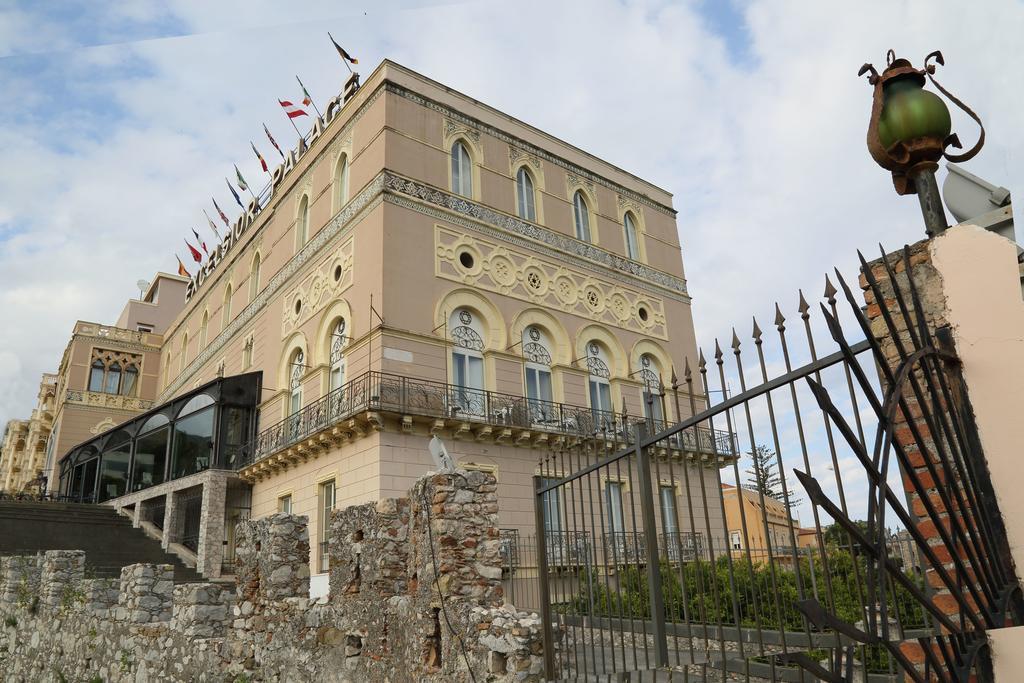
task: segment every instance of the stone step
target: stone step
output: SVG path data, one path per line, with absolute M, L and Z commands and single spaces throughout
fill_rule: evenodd
M 203 577 L 192 568 L 184 564 L 178 556 L 164 551 L 159 541 L 150 537 L 141 529 L 132 527 L 131 521 L 111 508 L 102 506 L 64 503 L 46 503 L 19 501 L 5 501 L 0 504 L 0 555 L 31 554 L 48 550 L 71 549 L 83 550 L 86 554 L 86 570 L 89 575 L 114 577 L 119 576 L 121 567 L 138 563 L 170 564 L 174 567 L 175 581 L 179 583 L 203 581 Z

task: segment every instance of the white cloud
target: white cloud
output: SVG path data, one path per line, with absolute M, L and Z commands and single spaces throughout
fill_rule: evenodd
M 58 50 L 91 42 L 64 29 L 55 17 L 36 17 L 23 10 L 0 14 L 0 54 L 22 54 L 0 61 L 4 92 L 20 92 L 39 105 L 30 116 L 0 113 L 0 274 L 0 303 L 7 322 L 0 330 L 3 368 L 0 421 L 29 413 L 40 372 L 54 369 L 76 318 L 113 321 L 138 278 L 174 267 L 173 254 L 192 225 L 201 229 L 211 193 L 230 204 L 222 181 L 235 161 L 251 181 L 262 175 L 247 146 L 250 138 L 260 144 L 265 120 L 283 142 L 292 138 L 274 100 L 297 93 L 296 73 L 320 101 L 340 89 L 345 74 L 325 35 L 328 29 L 359 57 L 364 75 L 384 56 L 394 59 L 673 191 L 699 340 L 727 339 L 733 323 L 746 335 L 752 313 L 773 341 L 774 301 L 779 301 L 795 330 L 796 291 L 803 286 L 813 305 L 833 264 L 852 276 L 858 247 L 870 252 L 880 240 L 891 249 L 924 236 L 915 198 L 896 196 L 885 173 L 871 162 L 864 144 L 871 89 L 855 72 L 865 60 L 880 65 L 889 46 L 918 63 L 931 49 L 943 48 L 947 61 L 938 78 L 979 112 L 989 128 L 989 144 L 970 169 L 1012 189 L 1020 185 L 1024 132 L 1016 123 L 1024 98 L 1019 82 L 1022 61 L 1016 48 L 1024 21 L 1024 6 L 1008 1 L 978 9 L 951 2 L 859 3 L 752 2 L 744 8 L 749 60 L 732 62 L 726 39 L 709 31 L 696 3 L 599 0 L 564 2 L 415 3 L 416 8 L 400 10 L 397 3 L 307 4 L 299 15 L 274 3 L 234 5 L 183 0 L 156 14 L 141 2 L 112 11 L 123 26 L 139 25 L 144 42 L 67 51 L 67 73 L 55 76 L 50 57 L 25 54 L 35 47 L 16 39 L 33 22 Z M 954 116 L 964 142 L 974 140 L 973 123 Z M 45 67 L 49 76 L 40 82 L 32 69 Z

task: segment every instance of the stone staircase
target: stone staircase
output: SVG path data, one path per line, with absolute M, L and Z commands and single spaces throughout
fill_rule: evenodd
M 192 568 L 183 563 L 179 557 L 164 550 L 159 542 L 148 535 L 141 529 L 133 528 L 131 521 L 108 506 L 86 504 L 22 501 L 0 501 L 0 555 L 31 554 L 48 550 L 83 550 L 86 554 L 86 574 L 95 577 L 118 577 L 122 567 L 137 563 L 171 564 L 174 568 L 175 583 L 197 582 L 206 580 Z

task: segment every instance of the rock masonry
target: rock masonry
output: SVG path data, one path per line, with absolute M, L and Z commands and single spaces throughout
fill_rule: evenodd
M 376 681 L 531 682 L 544 680 L 541 619 L 503 602 L 494 475 L 459 470 L 420 478 L 406 498 L 387 499 L 334 512 L 330 528 L 330 597 L 316 601 L 309 600 L 309 538 L 306 518 L 280 513 L 237 526 L 236 585 L 201 583 L 174 585 L 171 566 L 139 564 L 123 568 L 120 580 L 84 578 L 84 554 L 78 551 L 50 551 L 41 556 L 0 558 L 0 681 Z

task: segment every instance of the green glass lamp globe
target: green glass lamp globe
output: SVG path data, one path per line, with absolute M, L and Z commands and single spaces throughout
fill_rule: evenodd
M 913 140 L 921 138 L 934 138 L 940 141 L 946 140 L 951 130 L 951 120 L 949 111 L 943 100 L 933 93 L 924 89 L 922 83 L 914 78 L 897 78 L 883 87 L 883 105 L 878 124 L 878 134 L 880 142 L 887 150 L 896 142 L 909 143 Z

